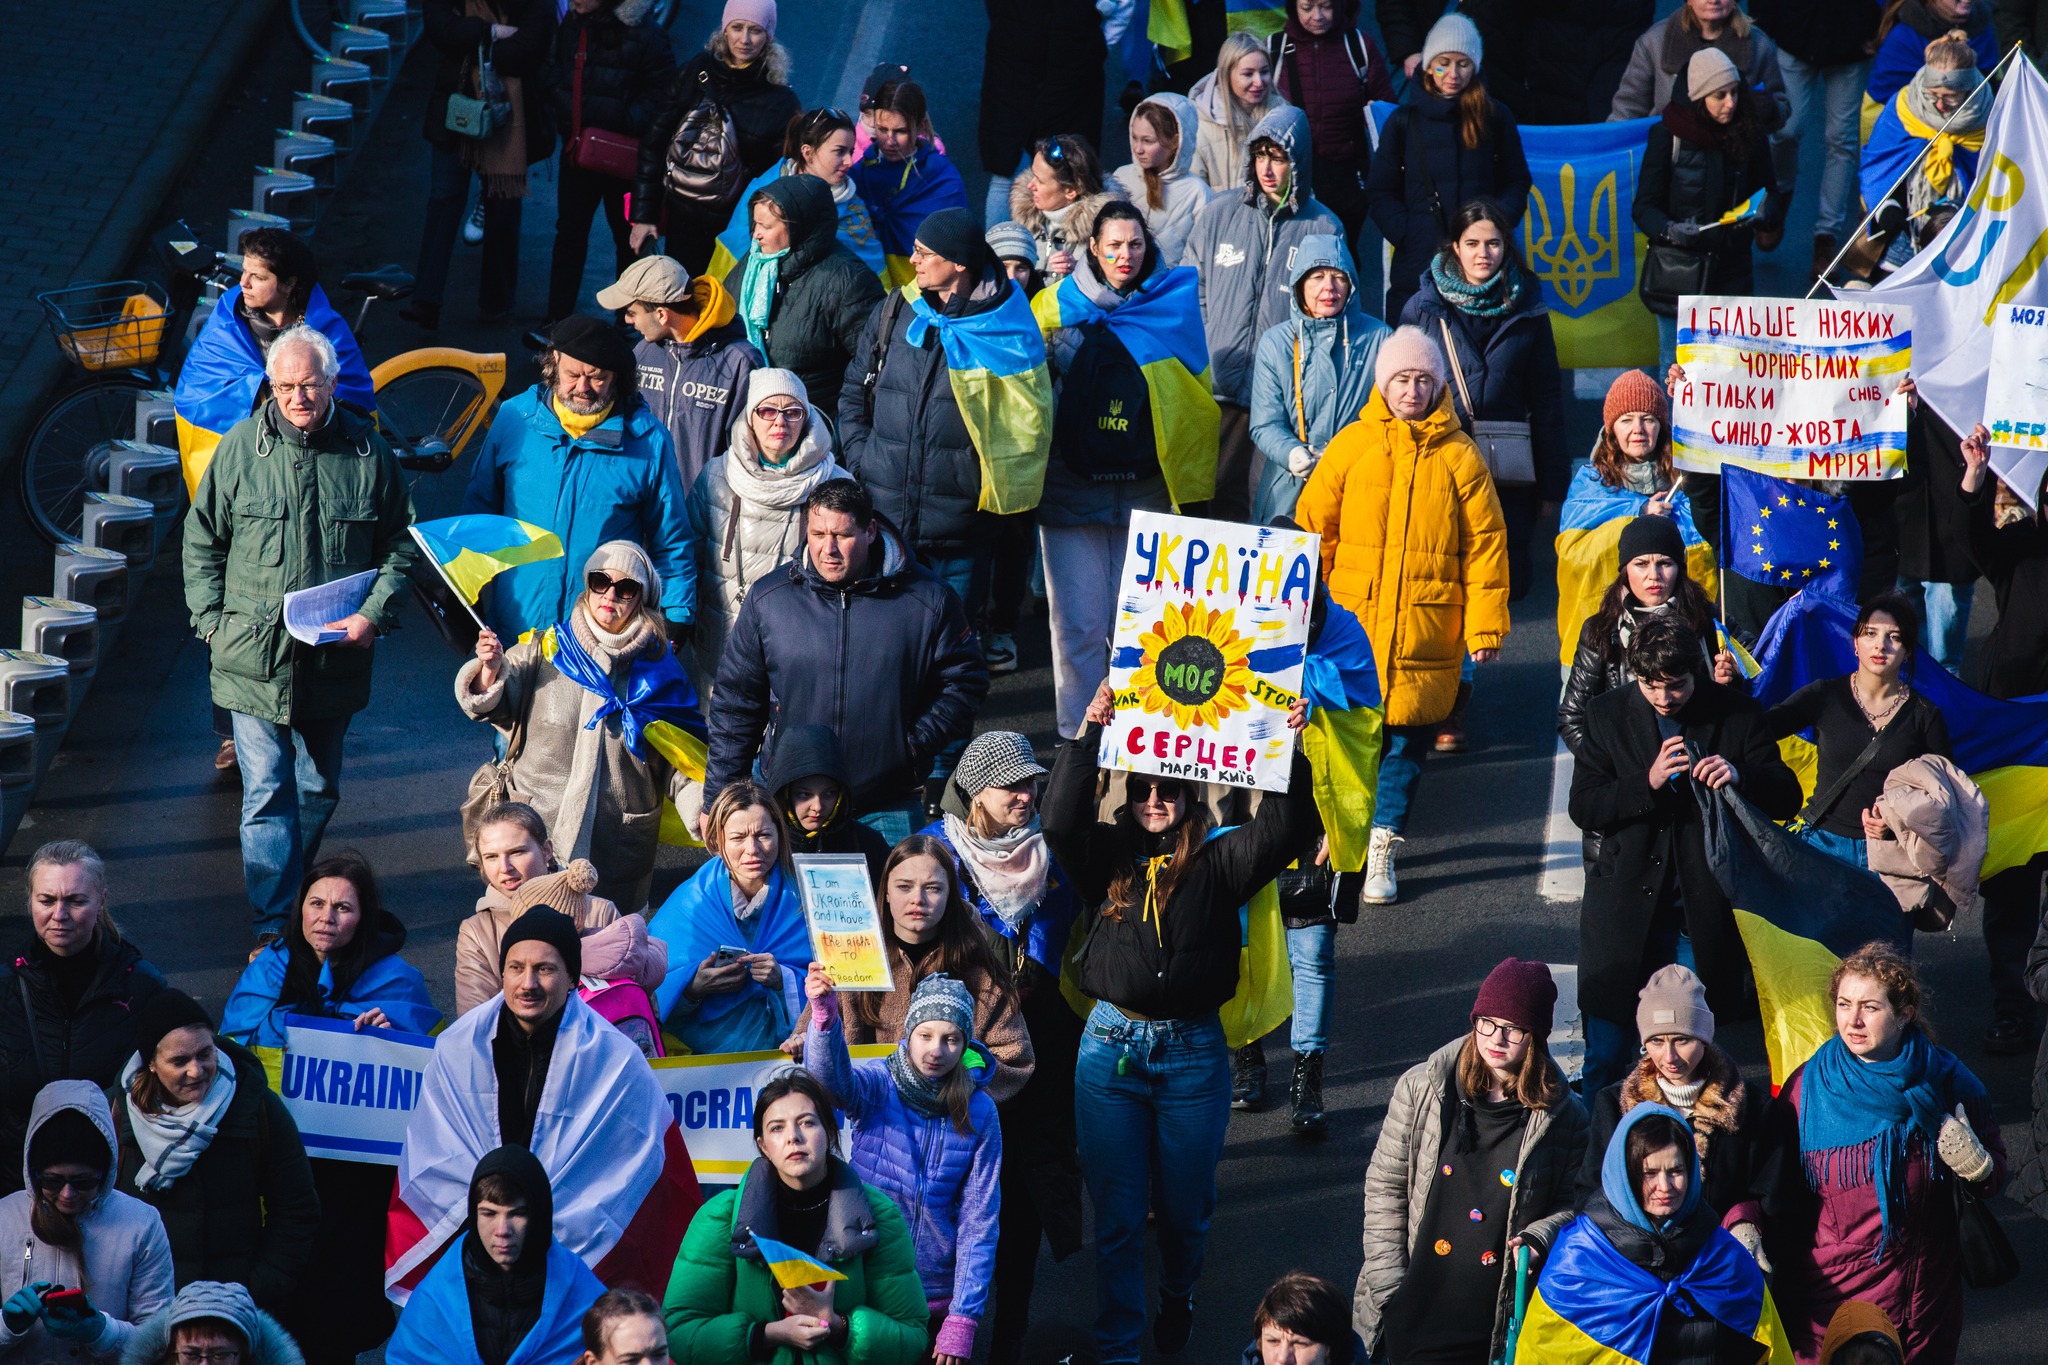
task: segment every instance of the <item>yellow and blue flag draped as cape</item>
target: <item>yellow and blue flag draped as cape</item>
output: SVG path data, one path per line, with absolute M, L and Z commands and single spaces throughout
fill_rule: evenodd
M 1558 594 L 1557 620 L 1561 667 L 1571 666 L 1584 622 L 1598 612 L 1602 599 L 1619 574 L 1618 543 L 1622 529 L 1642 512 L 1648 497 L 1608 486 L 1589 462 L 1576 469 L 1560 517 L 1560 528 L 1555 540 Z M 1671 517 L 1685 545 L 1687 575 L 1711 598 L 1717 594 L 1718 582 L 1714 551 L 1696 529 L 1685 493 L 1676 490 L 1669 498 Z
M 909 262 L 917 230 L 927 216 L 944 208 L 968 208 L 963 178 L 947 157 L 929 143 L 920 139 L 911 157 L 900 163 L 887 161 L 873 145 L 849 172 L 858 199 L 865 204 L 885 255 L 884 284 L 892 289 L 907 284 L 915 277 Z
M 788 1289 L 820 1285 L 833 1281 L 846 1280 L 847 1276 L 796 1248 L 753 1232 L 750 1227 L 750 1233 L 778 1287 Z
M 1923 170 L 1929 182 L 1943 197 L 1959 200 L 1975 180 L 1978 161 L 1985 142 L 1985 130 L 1981 122 L 1971 131 L 1944 134 L 1912 113 L 1906 100 L 1910 86 L 1900 89 L 1878 117 L 1864 146 L 1859 171 L 1859 185 L 1866 210 L 1875 207 L 1925 146 L 1929 152 Z
M 675 657 L 665 650 L 656 657 L 636 659 L 630 667 L 624 697 L 614 690 L 607 671 L 588 655 L 567 623 L 549 627 L 541 639 L 541 653 L 562 675 L 600 698 L 602 702 L 584 728 L 593 730 L 614 714 L 619 717 L 622 743 L 634 757 L 646 761 L 650 748 L 661 755 L 674 770 L 701 784 L 708 752 L 706 727 L 695 690 Z M 687 830 L 671 799 L 664 795 L 659 830 L 659 841 L 681 847 L 701 847 L 701 842 Z
M 1044 339 L 1021 289 L 1004 281 L 1005 298 L 993 310 L 951 318 L 933 308 L 913 283 L 900 288 L 913 315 L 904 334 L 910 345 L 920 347 L 935 328 L 944 351 L 953 397 L 974 444 L 983 476 L 980 510 L 1005 515 L 1034 509 L 1040 501 L 1052 437 L 1053 399 Z
M 1635 230 L 1630 212 L 1653 118 L 1606 124 L 1522 127 L 1520 133 L 1532 185 L 1519 236 L 1523 258 L 1542 284 L 1561 366 L 1568 368 L 1649 365 L 1655 362 L 1658 350 L 1655 320 L 1642 303 L 1636 287 L 1648 240 Z
M 228 289 L 217 302 L 185 360 L 174 395 L 175 420 L 188 495 L 193 496 L 220 440 L 234 424 L 251 415 L 266 377 L 262 350 L 238 313 L 240 285 Z M 374 413 L 375 391 L 368 366 L 347 324 L 334 309 L 323 290 L 316 284 L 309 297 L 304 320 L 332 342 L 342 363 L 334 398 Z
M 1221 412 L 1212 393 L 1206 333 L 1201 319 L 1198 275 L 1192 267 L 1177 267 L 1153 274 L 1113 310 L 1105 310 L 1088 298 L 1070 274 L 1036 295 L 1031 308 L 1045 337 L 1060 328 L 1104 323 L 1130 353 L 1146 378 L 1159 463 L 1175 510 L 1214 496 Z
M 779 162 L 746 185 L 728 222 L 715 239 L 711 260 L 704 273 L 723 282 L 732 269 L 751 249 L 751 200 L 756 192 L 790 171 L 786 162 Z M 883 275 L 887 264 L 867 206 L 856 192 L 836 207 L 838 218 L 838 239 L 879 276 Z
M 473 606 L 479 601 L 482 589 L 495 575 L 513 567 L 562 557 L 565 553 L 559 537 L 543 528 L 508 516 L 493 514 L 466 514 L 412 525 L 412 535 L 451 587 Z
M 1370 640 L 1357 616 L 1324 592 L 1326 612 L 1321 630 L 1304 656 L 1303 695 L 1312 704 L 1302 743 L 1313 773 L 1315 801 L 1328 838 L 1330 865 L 1339 872 L 1358 872 L 1364 868 L 1376 795 L 1377 772 L 1383 743 L 1383 700 Z

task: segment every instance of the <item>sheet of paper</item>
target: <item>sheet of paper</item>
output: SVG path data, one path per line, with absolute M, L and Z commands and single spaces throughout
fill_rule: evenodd
M 886 945 L 866 860 L 859 855 L 798 855 L 792 860 L 817 960 L 826 967 L 838 991 L 890 991 L 893 986 Z
M 293 638 L 309 645 L 320 645 L 344 639 L 342 631 L 326 629 L 328 623 L 341 620 L 360 611 L 380 571 L 372 569 L 311 588 L 285 594 L 283 602 L 284 624 Z

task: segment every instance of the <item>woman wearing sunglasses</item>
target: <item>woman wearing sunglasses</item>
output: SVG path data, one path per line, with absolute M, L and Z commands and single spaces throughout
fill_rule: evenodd
M 45 1086 L 35 1098 L 23 1168 L 28 1187 L 0 1200 L 0 1294 L 0 1362 L 117 1358 L 140 1322 L 171 1303 L 174 1292 L 173 1254 L 161 1218 L 149 1204 L 112 1188 L 116 1130 L 104 1092 L 87 1080 L 61 1080 Z M 78 1298 L 58 1292 L 89 1290 Z
M 1319 831 L 1308 762 L 1296 749 L 1289 795 L 1266 792 L 1251 823 L 1217 833 L 1198 784 L 1134 773 L 1126 781 L 1127 800 L 1108 822 L 1097 820 L 1097 754 L 1103 726 L 1114 720 L 1113 694 L 1106 681 L 1088 707 L 1081 733 L 1058 752 L 1043 800 L 1042 827 L 1052 855 L 1073 880 L 1091 927 L 1076 961 L 1077 984 L 1096 1003 L 1083 1030 L 1075 1079 L 1076 1120 L 1083 1175 L 1095 1210 L 1098 1298 L 1095 1335 L 1102 1362 L 1136 1362 L 1147 1315 L 1145 1252 L 1147 1210 L 1154 1210 L 1163 1281 L 1152 1339 L 1162 1355 L 1181 1351 L 1191 1332 L 1194 1291 L 1216 1197 L 1215 1173 L 1231 1113 L 1230 1057 L 1218 1011 L 1238 990 L 1242 905 L 1297 857 L 1313 852 Z M 1286 723 L 1297 732 L 1306 721 L 1306 709 L 1296 708 Z
M 565 619 L 508 650 L 492 630 L 480 633 L 474 659 L 464 664 L 455 681 L 456 698 L 466 714 L 505 733 L 510 788 L 541 816 L 563 863 L 586 857 L 598 870 L 596 893 L 629 914 L 646 906 L 665 801 L 673 802 L 687 826 L 695 824 L 702 788 L 673 766 L 665 737 L 676 729 L 702 738 L 703 724 L 692 685 L 669 650 L 660 609 L 661 581 L 643 548 L 629 541 L 612 541 L 600 546 L 584 565 L 585 587 Z

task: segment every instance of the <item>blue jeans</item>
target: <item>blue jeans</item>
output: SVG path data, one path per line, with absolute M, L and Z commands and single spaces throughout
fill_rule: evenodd
M 926 824 L 922 798 L 907 798 L 903 801 L 873 809 L 859 815 L 857 820 L 884 836 L 892 847 Z
M 980 619 L 986 607 L 993 571 L 995 544 L 992 535 L 989 544 L 981 549 L 965 555 L 939 557 L 926 553 L 921 555 L 923 562 L 960 599 L 971 629 L 981 630 Z M 934 758 L 929 777 L 938 781 L 949 778 L 968 742 L 968 737 L 963 736 L 948 743 Z
M 1286 930 L 1287 948 L 1293 976 L 1294 1009 L 1290 1039 L 1293 1050 L 1298 1053 L 1321 1053 L 1327 1048 L 1326 1018 L 1335 963 L 1336 924 L 1331 922 Z
M 1868 869 L 1868 849 L 1865 839 L 1845 836 L 1816 827 L 1795 824 L 1788 827 L 1788 833 L 1852 866 L 1864 869 Z
M 1601 1089 L 1623 1079 L 1634 1067 L 1640 1054 L 1640 1043 L 1633 1020 L 1624 1023 L 1582 1012 L 1585 1050 L 1580 1082 L 1582 1095 L 1588 1103 Z M 1646 946 L 1646 958 L 1660 967 L 1674 962 L 1691 970 L 1697 970 L 1691 939 L 1680 930 L 1675 936 L 1668 934 Z
M 1135 1022 L 1104 1001 L 1096 1005 L 1083 1032 L 1077 1060 L 1075 1106 L 1083 1175 L 1095 1213 L 1098 1308 L 1094 1332 L 1103 1365 L 1138 1361 L 1147 1314 L 1145 1242 L 1147 1208 L 1157 1212 L 1155 1235 L 1161 1263 L 1161 1298 L 1190 1297 L 1201 1272 L 1205 1240 L 1216 1201 L 1216 1173 L 1230 1116 L 1229 1056 L 1216 1013 L 1194 1020 Z
M 1660 383 L 1676 360 L 1675 354 L 1676 342 L 1676 318 L 1655 315 L 1659 341 L 1659 368 L 1656 376 Z
M 1921 606 L 1923 617 L 1920 645 L 1933 660 L 1952 673 L 1960 674 L 1967 646 L 1968 626 L 1975 584 L 1954 585 L 1901 578 L 1897 584 L 1899 591 Z
M 1433 747 L 1439 724 L 1411 726 L 1388 726 L 1383 733 L 1383 745 L 1377 782 L 1374 827 L 1387 829 L 1398 835 L 1402 833 L 1420 776 L 1422 759 Z
M 233 735 L 244 789 L 240 833 L 246 890 L 254 912 L 255 933 L 282 932 L 297 897 L 306 866 L 316 858 L 326 827 L 338 803 L 343 742 L 351 717 L 343 716 L 283 726 L 238 712 L 232 714 Z
M 1853 212 L 1860 150 L 1859 113 L 1872 64 L 1869 60 L 1828 67 L 1813 66 L 1781 50 L 1780 65 L 1791 109 L 1786 131 L 1796 137 L 1801 133 L 1810 104 L 1820 104 L 1824 155 L 1815 230 L 1841 240 L 1855 223 Z

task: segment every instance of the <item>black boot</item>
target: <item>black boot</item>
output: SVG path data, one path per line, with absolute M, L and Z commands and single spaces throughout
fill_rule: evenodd
M 1319 1052 L 1298 1053 L 1294 1053 L 1294 1066 L 1290 1090 L 1293 1111 L 1291 1125 L 1296 1135 L 1320 1137 L 1325 1134 L 1327 1121 L 1323 1106 L 1323 1054 Z
M 1234 1051 L 1232 1055 L 1232 1109 L 1255 1112 L 1262 1107 L 1267 1078 L 1263 1047 L 1256 1041 Z

